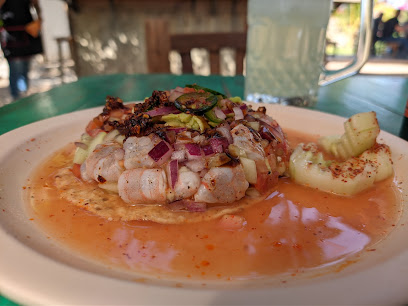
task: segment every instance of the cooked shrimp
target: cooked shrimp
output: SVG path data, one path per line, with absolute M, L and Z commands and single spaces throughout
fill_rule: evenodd
M 233 144 L 245 150 L 246 154 L 247 154 L 248 158 L 255 160 L 263 160 L 265 157 L 265 153 L 261 143 L 256 141 L 253 135 L 249 129 L 245 125 L 239 124 L 231 130 L 231 134 L 233 139 Z
M 119 195 L 125 202 L 135 204 L 146 204 L 155 203 L 159 204 L 167 202 L 166 201 L 167 178 L 164 170 L 159 168 L 148 169 L 142 168 L 137 168 L 135 169 L 125 170 L 119 178 L 118 183 L 118 189 Z
M 194 197 L 196 202 L 217 203 L 230 203 L 240 199 L 245 196 L 245 192 L 250 184 L 245 180 L 245 175 L 241 165 L 234 167 L 215 167 L 210 169 L 205 175 L 197 192 Z
M 155 163 L 153 159 L 148 155 L 149 151 L 161 140 L 158 138 L 156 138 L 144 136 L 145 137 L 129 137 L 124 143 L 123 147 L 125 151 L 125 156 L 124 165 L 126 169 L 131 169 L 143 167 L 150 168 L 154 167 Z
M 92 181 L 92 178 L 88 176 L 86 169 L 86 162 L 83 162 L 80 167 L 80 171 L 81 177 L 84 181 Z
M 98 145 L 95 149 L 89 156 L 85 162 L 83 169 L 81 166 L 82 178 L 85 180 L 93 179 L 97 181 L 102 183 L 107 182 L 116 182 L 123 171 L 123 166 L 124 151 L 118 143 L 109 143 L 105 144 Z
M 201 181 L 199 175 L 196 173 L 190 170 L 186 167 L 181 167 L 179 171 L 178 178 L 178 179 L 174 187 L 175 200 L 183 199 L 192 197 L 197 191 L 200 186 Z

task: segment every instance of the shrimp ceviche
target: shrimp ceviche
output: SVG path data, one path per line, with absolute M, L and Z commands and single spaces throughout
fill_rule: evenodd
M 397 223 L 402 211 L 400 196 L 395 181 L 390 147 L 377 140 L 380 130 L 375 112 L 358 113 L 344 120 L 344 132 L 337 135 L 322 135 L 300 130 L 314 113 L 288 107 L 246 103 L 237 97 L 229 97 L 217 91 L 194 84 L 169 90 L 156 91 L 139 103 L 125 103 L 119 98 L 108 97 L 101 113 L 90 110 L 83 114 L 94 114 L 83 122 L 82 116 L 75 121 L 83 123 L 83 127 L 74 128 L 76 135 L 38 167 L 25 185 L 31 220 L 36 220 L 49 236 L 78 253 L 105 265 L 111 270 L 125 271 L 132 280 L 157 278 L 191 282 L 204 286 L 210 281 L 240 281 L 246 286 L 253 280 L 261 281 L 272 276 L 280 283 L 300 277 L 341 270 L 362 256 L 362 250 L 373 251 Z M 292 123 L 304 113 L 306 122 Z
M 236 97 L 228 97 L 216 91 L 194 84 L 165 91 L 155 91 L 141 103 L 125 104 L 121 99 L 108 97 L 103 112 L 90 121 L 76 146 L 72 168 L 60 170 L 55 177 L 56 185 L 61 191 L 61 196 L 71 202 L 103 217 L 114 220 L 149 220 L 161 223 L 195 222 L 213 219 L 240 210 L 244 207 L 255 203 L 269 194 L 277 184 L 279 176 L 291 176 L 295 182 L 338 194 L 351 195 L 393 174 L 388 146 L 376 144 L 379 128 L 374 112 L 359 114 L 349 119 L 345 135 L 322 138 L 320 146 L 335 159 L 326 161 L 317 144 L 301 144 L 292 152 L 285 134 L 276 120 L 266 114 L 265 106 L 254 109 Z
M 141 103 L 125 105 L 121 99 L 108 97 L 102 113 L 90 121 L 76 146 L 72 169 L 62 169 L 56 176 L 57 185 L 62 191 L 62 196 L 72 202 L 105 217 L 124 220 L 150 220 L 166 223 L 175 223 L 196 220 L 211 219 L 240 209 L 266 194 L 277 184 L 278 177 L 288 173 L 291 150 L 285 135 L 276 120 L 267 115 L 264 107 L 253 109 L 238 97 L 230 98 L 216 91 L 193 84 L 167 91 L 155 91 Z M 114 195 L 121 197 L 119 203 L 98 199 L 106 199 Z M 93 189 L 87 195 L 83 187 L 87 183 L 92 183 Z

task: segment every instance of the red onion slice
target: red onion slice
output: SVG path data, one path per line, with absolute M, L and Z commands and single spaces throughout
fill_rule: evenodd
M 247 109 L 247 105 L 244 103 L 239 106 L 241 110 L 246 110 Z
M 240 120 L 244 119 L 244 115 L 243 112 L 240 107 L 236 106 L 238 107 L 234 107 L 233 110 L 233 111 L 235 115 L 235 120 Z
M 187 203 L 187 210 L 191 212 L 205 212 L 206 210 L 206 203 L 199 202 L 195 202 L 189 201 Z
M 201 149 L 199 145 L 195 143 L 187 143 L 186 142 L 185 147 L 187 151 L 187 155 L 189 160 L 193 159 L 197 159 L 202 157 L 202 153 Z
M 177 160 L 173 160 L 169 162 L 169 167 L 170 181 L 170 185 L 173 190 L 178 178 L 178 162 Z
M 217 130 L 221 135 L 227 139 L 229 144 L 231 144 L 233 143 L 233 139 L 230 132 L 231 129 L 228 123 L 222 123 L 217 129 Z
M 211 145 L 205 145 L 207 146 L 203 146 L 202 149 L 205 155 L 206 156 L 214 154 L 214 151 Z
M 269 116 L 264 114 L 260 112 L 254 112 L 254 114 L 257 114 L 259 118 L 258 119 L 258 120 L 267 124 L 271 126 L 275 126 L 277 124 L 276 121 Z
M 277 141 L 282 143 L 284 141 L 284 137 L 283 133 L 280 128 L 281 127 L 277 127 L 280 129 L 275 128 L 268 124 L 262 124 L 260 129 L 259 133 L 261 136 L 263 138 L 270 141 L 276 139 Z
M 199 202 L 195 202 L 188 200 L 180 200 L 168 204 L 171 210 L 175 211 L 179 211 L 186 210 L 192 212 L 205 212 L 207 208 L 207 207 L 206 203 Z
M 75 146 L 80 148 L 84 150 L 87 150 L 88 149 L 88 145 L 85 144 L 81 142 L 75 142 L 75 144 L 74 142 Z
M 160 116 L 170 114 L 176 114 L 181 112 L 174 106 L 166 106 L 168 107 L 163 107 L 154 109 L 147 112 L 145 113 L 151 117 Z
M 184 94 L 184 88 L 178 86 L 174 89 L 170 91 L 170 93 L 169 98 L 168 98 L 170 102 L 174 102 L 177 98 L 183 94 Z
M 179 211 L 187 209 L 186 208 L 186 204 L 185 206 L 184 200 L 178 200 L 180 201 L 175 201 L 168 204 L 169 208 L 173 211 Z
M 229 143 L 227 139 L 224 137 L 214 137 L 209 140 L 211 148 L 212 148 L 214 153 L 220 153 L 224 152 L 224 150 L 228 148 Z
M 167 127 L 167 129 L 166 127 L 167 131 L 174 131 L 175 133 L 179 133 L 184 131 L 187 129 L 183 127 Z
M 159 165 L 160 165 L 167 161 L 170 157 L 173 151 L 173 150 L 168 143 L 162 140 L 162 141 L 158 143 L 155 147 L 148 152 L 148 155 Z
M 218 107 L 215 107 L 213 108 L 215 116 L 219 119 L 223 120 L 226 119 L 226 116 L 222 110 Z

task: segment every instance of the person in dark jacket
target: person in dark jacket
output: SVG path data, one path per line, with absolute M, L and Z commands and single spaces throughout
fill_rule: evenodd
M 385 42 L 386 41 L 393 37 L 393 33 L 396 31 L 396 27 L 397 27 L 399 23 L 398 18 L 400 14 L 400 10 L 398 10 L 393 18 L 390 19 L 384 23 L 382 33 L 382 38 Z
M 4 55 L 8 62 L 10 70 L 9 80 L 10 82 L 10 91 L 13 98 L 16 99 L 20 97 L 22 93 L 27 91 L 29 85 L 28 74 L 31 57 L 36 54 L 42 53 L 43 49 L 40 33 L 40 18 L 36 19 L 34 13 L 36 13 L 38 18 L 40 12 L 37 0 L 0 0 L 0 14 L 3 24 L 1 31 L 1 45 Z
M 398 49 L 396 55 L 398 57 L 404 58 L 407 57 L 408 51 L 408 40 L 402 37 L 399 37 L 398 32 L 400 29 L 398 18 L 400 14 L 400 10 L 397 10 L 394 17 L 383 23 L 382 35 L 381 40 L 387 43 L 394 43 L 397 45 Z
M 373 30 L 372 37 L 371 54 L 374 55 L 375 55 L 375 44 L 379 39 L 379 31 L 381 24 L 382 26 L 382 21 L 383 13 L 381 12 L 378 16 L 378 17 L 373 20 Z

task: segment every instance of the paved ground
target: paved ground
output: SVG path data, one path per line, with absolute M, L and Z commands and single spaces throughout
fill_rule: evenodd
M 33 58 L 29 74 L 30 83 L 30 87 L 26 95 L 30 95 L 36 93 L 46 91 L 61 84 L 60 72 L 58 68 L 58 64 L 46 63 L 45 64 L 41 55 Z M 13 101 L 8 88 L 9 84 L 8 78 L 9 68 L 7 62 L 4 58 L 0 58 L 0 107 L 10 103 Z M 65 74 L 64 81 L 67 82 L 71 82 L 77 79 L 72 69 L 67 68 L 63 70 Z
M 40 55 L 33 59 L 29 75 L 30 81 L 30 87 L 27 95 L 46 91 L 61 84 L 60 72 L 58 68 L 58 64 L 44 63 L 42 56 Z M 372 59 L 362 68 L 362 73 L 372 74 L 401 75 L 408 76 L 408 60 L 395 60 L 391 61 L 386 59 Z M 12 99 L 9 93 L 8 84 L 8 65 L 6 60 L 0 57 L 0 107 L 7 104 L 12 103 Z M 347 64 L 347 59 L 332 58 L 327 67 L 330 69 L 338 69 Z M 77 79 L 72 68 L 67 68 L 63 70 L 65 74 L 64 81 L 67 82 L 71 82 Z

